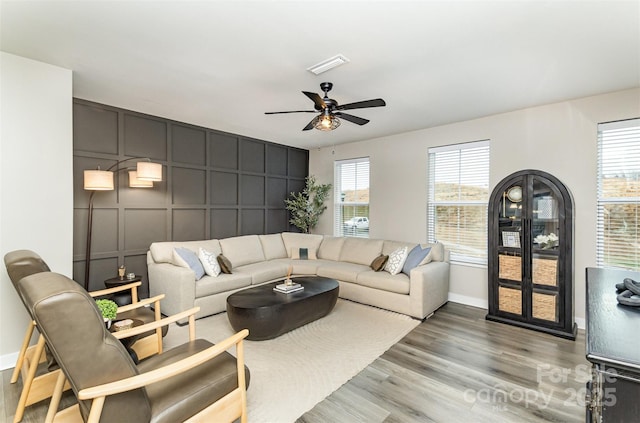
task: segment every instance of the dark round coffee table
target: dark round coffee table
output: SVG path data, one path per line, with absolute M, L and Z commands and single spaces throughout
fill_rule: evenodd
M 245 328 L 249 330 L 248 340 L 265 340 L 274 338 L 294 329 L 321 318 L 330 313 L 337 302 L 339 290 L 339 285 L 336 280 L 323 277 L 299 277 L 292 279 L 303 286 L 305 290 L 292 293 L 273 292 L 273 288 L 281 282 L 275 282 L 236 292 L 227 298 L 227 311 L 229 320 L 234 330 L 238 331 Z

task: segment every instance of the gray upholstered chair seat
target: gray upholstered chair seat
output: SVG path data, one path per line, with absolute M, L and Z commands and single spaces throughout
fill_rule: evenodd
M 168 380 L 150 385 L 146 388 L 151 407 L 152 423 L 170 423 L 183 421 L 193 415 L 193 410 L 201 410 L 224 396 L 229 392 L 237 388 L 236 359 L 230 354 L 226 352 L 206 363 Z M 141 374 L 163 367 L 195 354 L 214 345 L 210 342 L 202 339 L 198 339 L 172 349 L 162 354 L 151 357 L 138 365 L 138 369 Z M 245 370 L 246 386 L 249 387 L 249 371 Z

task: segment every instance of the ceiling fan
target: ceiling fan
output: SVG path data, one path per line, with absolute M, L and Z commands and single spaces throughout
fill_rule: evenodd
M 320 112 L 320 114 L 312 119 L 303 129 L 303 131 L 309 130 L 314 128 L 319 130 L 328 131 L 335 129 L 340 125 L 340 118 L 359 125 L 365 125 L 370 121 L 341 111 L 346 110 L 364 108 L 381 107 L 386 105 L 385 101 L 379 98 L 339 105 L 337 101 L 328 97 L 328 92 L 332 89 L 333 84 L 329 82 L 324 82 L 319 85 L 324 93 L 324 98 L 315 93 L 304 91 L 301 92 L 313 101 L 315 110 L 305 110 L 274 112 L 265 112 L 265 114 L 304 113 L 315 113 Z

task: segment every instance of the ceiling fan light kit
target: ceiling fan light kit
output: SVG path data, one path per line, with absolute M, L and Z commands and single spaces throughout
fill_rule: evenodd
M 339 118 L 328 115 L 323 115 L 317 116 L 311 121 L 314 128 L 322 131 L 330 131 L 335 129 L 340 126 L 341 123 Z
M 386 106 L 385 101 L 381 98 L 350 103 L 342 105 L 339 105 L 337 101 L 328 97 L 328 93 L 334 85 L 330 82 L 324 82 L 319 85 L 324 93 L 324 98 L 320 97 L 317 93 L 302 91 L 303 94 L 313 101 L 315 110 L 304 110 L 273 112 L 265 112 L 265 114 L 307 113 L 315 113 L 320 112 L 320 114 L 313 119 L 303 128 L 303 132 L 314 128 L 323 131 L 330 131 L 340 126 L 340 118 L 361 126 L 367 124 L 369 120 L 341 112 L 347 110 L 363 108 L 381 107 Z

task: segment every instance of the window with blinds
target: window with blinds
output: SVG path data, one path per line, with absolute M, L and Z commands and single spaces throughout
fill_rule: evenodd
M 348 160 L 336 161 L 335 166 L 334 187 L 335 191 L 334 231 L 335 236 L 369 237 L 369 157 Z
M 640 270 L 640 242 L 638 238 L 640 225 L 640 118 L 622 121 L 598 124 L 598 172 L 597 189 L 598 193 L 597 212 L 597 250 L 596 257 L 598 266 L 636 270 Z
M 427 234 L 429 242 L 440 241 L 451 251 L 451 261 L 484 265 L 487 261 L 487 207 L 489 196 L 489 157 L 490 149 L 489 140 L 431 148 L 428 151 L 428 175 Z

